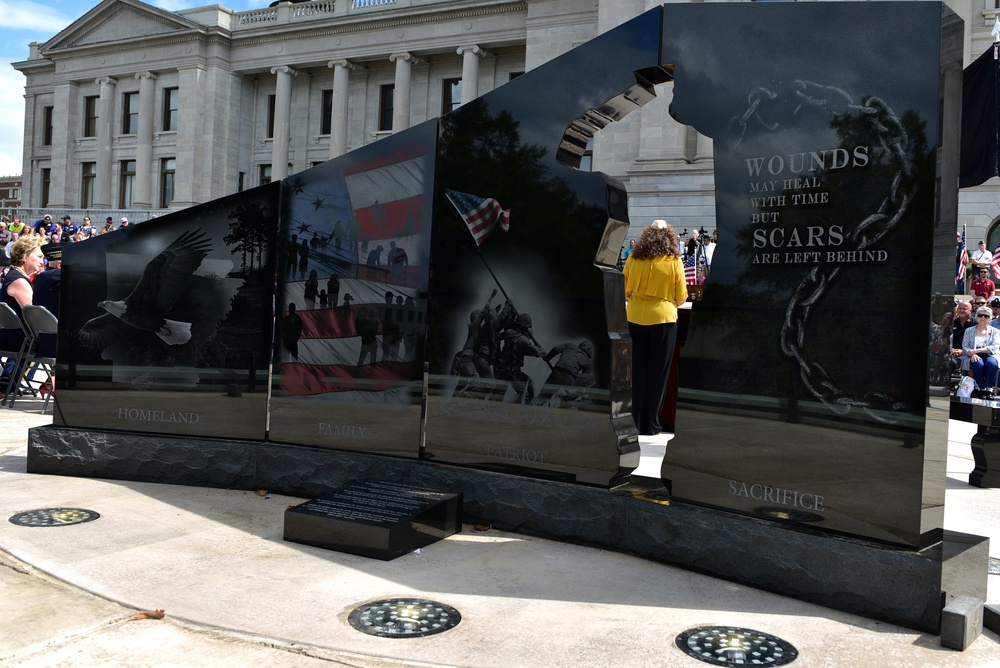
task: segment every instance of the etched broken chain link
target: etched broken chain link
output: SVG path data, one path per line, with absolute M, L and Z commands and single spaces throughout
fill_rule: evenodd
M 846 237 L 859 251 L 874 244 L 893 228 L 903 216 L 914 197 L 915 185 L 912 179 L 913 166 L 907 152 L 908 136 L 900 120 L 882 99 L 875 97 L 866 98 L 860 106 L 842 89 L 797 79 L 792 85 L 793 118 L 805 107 L 823 108 L 835 117 L 854 112 L 873 129 L 883 149 L 899 166 L 891 182 L 889 192 L 876 211 L 865 218 Z M 864 398 L 851 397 L 839 388 L 820 364 L 808 360 L 803 352 L 807 324 L 811 307 L 823 296 L 839 273 L 841 267 L 816 263 L 798 286 L 789 302 L 781 332 L 781 349 L 785 355 L 794 359 L 798 365 L 801 379 L 810 393 L 837 414 L 846 415 L 853 407 L 861 409 L 877 421 L 893 424 L 898 421 L 875 411 L 889 412 L 906 411 L 908 406 L 882 393 L 867 393 Z M 769 132 L 780 130 L 780 123 L 762 118 L 760 110 L 761 101 L 775 101 L 779 93 L 757 87 L 748 96 L 749 107 L 742 115 L 733 117 L 729 123 L 734 149 L 743 140 L 750 120 Z

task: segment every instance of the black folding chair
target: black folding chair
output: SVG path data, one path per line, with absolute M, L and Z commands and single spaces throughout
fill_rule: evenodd
M 43 306 L 31 305 L 23 307 L 24 320 L 32 337 L 32 350 L 30 355 L 25 358 L 25 366 L 29 368 L 25 375 L 25 384 L 32 392 L 44 393 L 45 399 L 41 412 L 44 414 L 54 391 L 55 380 L 54 371 L 56 360 L 58 325 L 58 318 Z M 43 375 L 41 379 L 35 377 L 40 371 Z
M 10 306 L 5 303 L 0 302 L 0 357 L 4 357 L 3 374 L 3 396 L 0 405 L 7 404 L 9 396 L 11 407 L 20 385 L 20 379 L 24 370 L 25 360 L 29 353 L 32 342 L 32 338 L 20 319 Z

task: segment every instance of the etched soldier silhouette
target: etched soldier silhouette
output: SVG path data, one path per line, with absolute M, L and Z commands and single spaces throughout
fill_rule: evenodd
M 299 263 L 298 267 L 301 275 L 305 276 L 308 268 L 309 258 L 309 249 L 308 242 L 304 239 L 303 239 L 299 248 Z
M 534 339 L 531 329 L 532 321 L 530 315 L 526 313 L 520 313 L 517 317 L 513 325 L 505 331 L 503 345 L 498 357 L 498 365 L 496 371 L 496 378 L 510 381 L 510 386 L 520 403 L 529 403 L 535 395 L 532 379 L 522 371 L 525 357 L 542 357 L 546 352 Z
M 334 307 L 338 305 L 340 289 L 340 282 L 338 276 L 332 276 L 327 280 L 326 290 L 330 306 Z
M 583 388 L 595 386 L 595 379 L 592 373 L 592 369 L 594 350 L 593 345 L 588 341 L 583 341 L 578 344 L 570 343 L 560 344 L 554 347 L 543 357 L 544 361 L 549 362 L 554 358 L 558 357 L 535 403 L 546 403 L 554 396 L 565 396 L 572 393 L 571 388 Z
M 366 363 L 365 360 L 370 364 L 376 363 L 376 356 L 378 344 L 377 337 L 379 323 L 372 310 L 365 308 L 359 311 L 355 320 L 355 329 L 361 340 L 361 346 L 359 358 L 357 365 L 361 366 Z M 348 296 L 349 295 L 345 295 L 345 300 Z
M 298 342 L 301 336 L 303 329 L 303 323 L 302 319 L 296 312 L 296 308 L 294 303 L 288 303 L 287 312 L 283 317 L 281 327 L 282 343 L 285 349 L 291 354 L 293 358 L 298 359 Z
M 399 359 L 399 351 L 403 336 L 403 332 L 400 320 L 400 313 L 394 304 L 392 291 L 386 291 L 385 296 L 385 304 L 383 308 L 382 323 L 382 362 Z
M 310 271 L 309 277 L 305 282 L 303 295 L 304 297 L 306 307 L 310 309 L 315 308 L 316 299 L 318 295 L 318 289 L 319 283 L 318 278 L 318 274 L 316 270 Z
M 389 273 L 390 281 L 397 283 L 403 282 L 404 274 L 404 266 L 408 266 L 409 262 L 406 251 L 396 245 L 396 241 L 390 241 L 390 249 L 387 255 L 387 263 L 389 267 Z

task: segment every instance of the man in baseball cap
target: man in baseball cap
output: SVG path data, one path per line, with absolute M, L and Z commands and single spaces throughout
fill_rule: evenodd
M 126 227 L 130 224 L 129 223 L 128 219 L 126 217 L 122 217 L 120 221 L 120 226 L 122 227 Z

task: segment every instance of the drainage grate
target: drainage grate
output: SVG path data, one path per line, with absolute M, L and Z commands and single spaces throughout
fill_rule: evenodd
M 13 524 L 21 526 L 39 527 L 62 526 L 87 522 L 95 520 L 100 517 L 99 513 L 89 510 L 77 508 L 50 508 L 27 511 L 13 516 L 8 520 Z
M 383 637 L 406 638 L 427 636 L 448 630 L 456 626 L 461 620 L 461 615 L 454 607 L 428 600 L 409 598 L 398 598 L 378 601 L 360 606 L 350 613 L 348 620 L 352 627 L 367 634 Z
M 730 627 L 699 627 L 685 632 L 677 636 L 676 644 L 685 653 L 702 661 L 719 666 L 778 666 L 790 663 L 797 658 L 797 650 L 789 643 L 771 635 L 750 629 Z
M 988 557 L 988 574 L 993 575 L 1000 575 L 1000 559 L 991 557 Z

